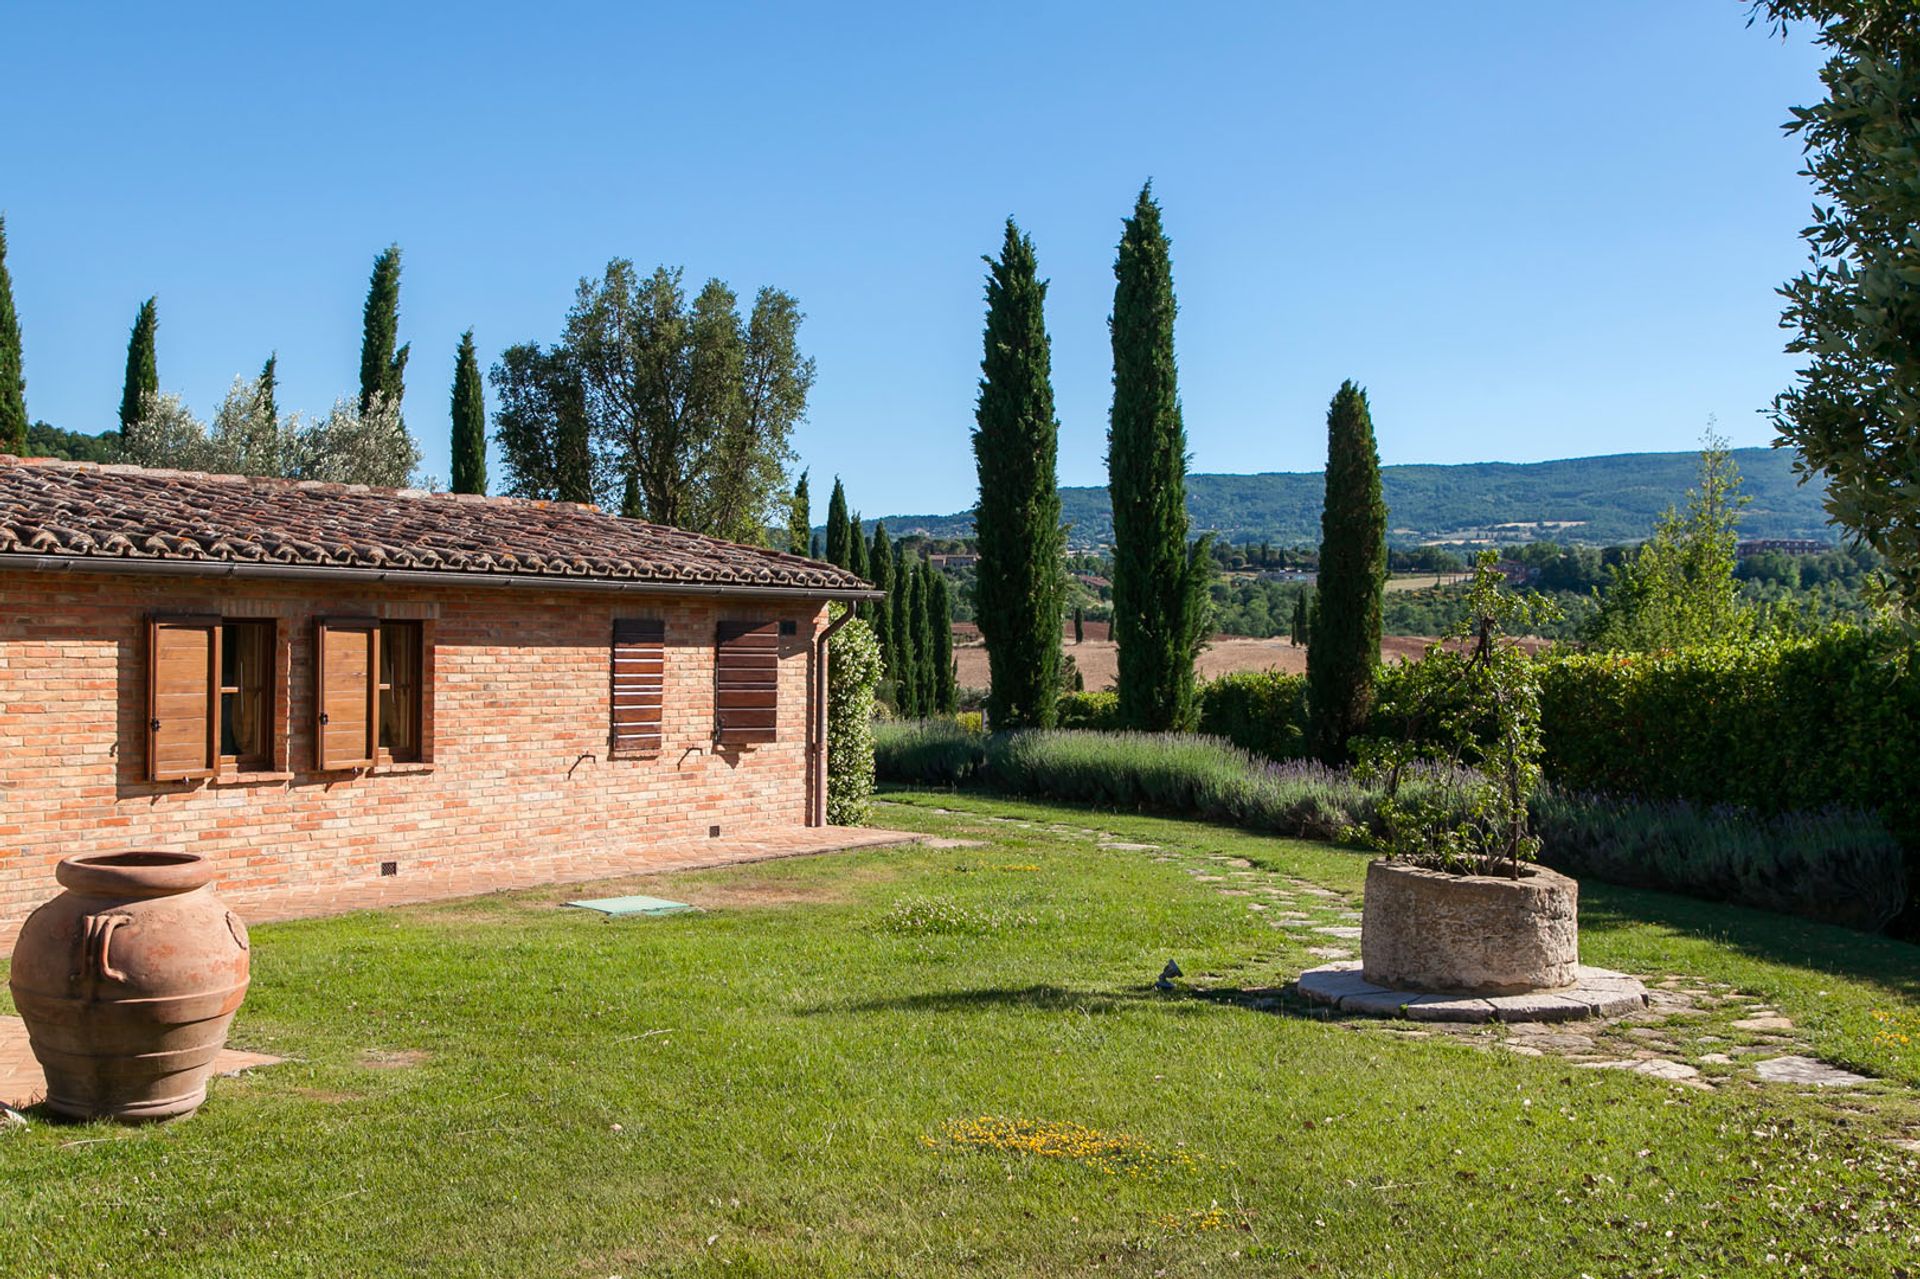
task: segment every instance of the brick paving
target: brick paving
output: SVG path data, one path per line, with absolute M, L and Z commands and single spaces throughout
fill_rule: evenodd
M 15 1109 L 24 1109 L 41 1101 L 45 1091 L 44 1075 L 37 1060 L 33 1057 L 24 1023 L 18 1017 L 0 1016 L 0 1103 Z M 282 1058 L 228 1049 L 222 1051 L 215 1061 L 215 1075 L 229 1075 L 253 1068 L 277 1064 Z

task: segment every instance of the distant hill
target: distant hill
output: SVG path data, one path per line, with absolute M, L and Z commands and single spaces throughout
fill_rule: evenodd
M 1697 452 L 1625 454 L 1521 464 L 1397 465 L 1382 468 L 1390 515 L 1390 540 L 1401 545 L 1429 542 L 1562 540 L 1607 545 L 1645 539 L 1666 507 L 1681 503 L 1696 479 Z M 1209 530 L 1231 542 L 1317 543 L 1323 487 L 1321 472 L 1193 475 L 1188 480 L 1188 505 L 1196 531 Z M 1809 538 L 1836 542 L 1836 531 L 1826 523 L 1819 484 L 1797 485 L 1790 452 L 1765 448 L 1733 450 L 1749 499 L 1740 525 L 1743 538 Z M 1111 515 L 1106 487 L 1063 487 L 1062 507 L 1075 547 L 1090 547 L 1111 541 Z M 885 515 L 890 533 L 956 538 L 972 533 L 971 511 L 942 516 Z

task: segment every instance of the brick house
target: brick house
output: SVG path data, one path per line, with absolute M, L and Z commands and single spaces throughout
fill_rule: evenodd
M 825 563 L 612 516 L 584 506 L 0 457 L 0 937 L 50 893 L 52 863 L 75 852 L 158 846 L 212 854 L 228 889 L 321 885 L 542 852 L 788 830 L 825 823 L 824 693 L 830 602 L 877 597 L 867 582 Z

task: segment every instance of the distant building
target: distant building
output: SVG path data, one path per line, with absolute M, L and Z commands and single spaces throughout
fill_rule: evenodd
M 1736 552 L 1739 557 L 1743 558 L 1766 552 L 1779 552 L 1791 555 L 1817 554 L 1833 549 L 1829 543 L 1814 539 L 1758 539 L 1738 542 Z
M 934 567 L 944 569 L 961 569 L 976 566 L 979 557 L 975 554 L 949 553 L 951 554 L 931 554 L 929 558 Z

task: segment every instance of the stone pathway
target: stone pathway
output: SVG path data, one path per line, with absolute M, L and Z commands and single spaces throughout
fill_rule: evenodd
M 1864 1103 L 1899 1098 L 1904 1106 L 1914 1102 L 1911 1092 L 1897 1084 L 1856 1074 L 1817 1059 L 1801 1027 L 1756 996 L 1684 974 L 1635 974 L 1646 986 L 1646 1006 L 1620 1015 L 1525 1023 L 1412 1021 L 1415 1010 L 1399 1008 L 1407 996 L 1391 996 L 1404 1018 L 1360 1015 L 1360 1009 L 1304 1007 L 1290 984 L 1305 970 L 1357 960 L 1361 900 L 1280 872 L 1257 869 L 1247 859 L 1222 853 L 1189 852 L 1140 844 L 1114 832 L 1088 827 L 1032 822 L 953 809 L 931 810 L 978 824 L 984 834 L 997 823 L 1093 841 L 1103 849 L 1150 851 L 1154 862 L 1175 866 L 1198 882 L 1251 911 L 1282 940 L 1276 982 L 1259 990 L 1244 988 L 1244 974 L 1190 973 L 1186 983 L 1197 993 L 1217 997 L 1231 990 L 1243 1006 L 1271 1012 L 1308 1012 L 1356 1032 L 1407 1038 L 1448 1037 L 1482 1049 L 1532 1057 L 1557 1057 L 1578 1068 L 1626 1071 L 1687 1089 L 1783 1089 Z

